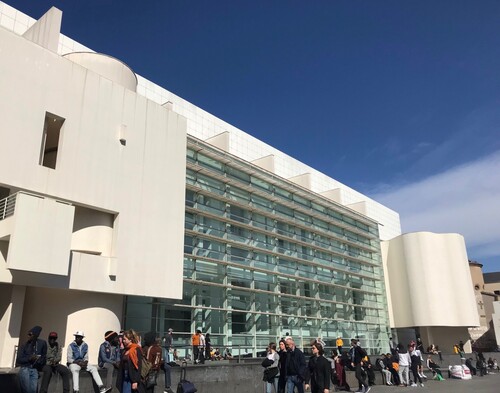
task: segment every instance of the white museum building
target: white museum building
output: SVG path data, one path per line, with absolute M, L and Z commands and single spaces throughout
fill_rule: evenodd
M 339 334 L 346 340 L 357 335 L 372 352 L 386 350 L 390 335 L 401 330 L 402 337 L 411 330 L 427 341 L 465 340 L 466 328 L 479 325 L 463 236 L 455 234 L 402 233 L 398 213 L 255 138 L 142 77 L 118 59 L 92 51 L 60 33 L 62 12 L 53 7 L 37 21 L 0 1 L 0 114 L 3 121 L 0 138 L 0 367 L 11 367 L 16 347 L 33 325 L 43 326 L 42 339 L 51 331 L 58 331 L 61 344 L 68 345 L 77 329 L 84 331 L 94 359 L 105 331 L 134 328 L 143 333 L 151 329 L 161 334 L 173 326 L 178 344 L 185 344 L 196 327 L 211 333 L 213 345 L 229 346 L 238 351 L 256 353 L 288 331 L 302 344 L 321 335 L 330 346 Z M 443 314 L 434 296 L 449 305 Z

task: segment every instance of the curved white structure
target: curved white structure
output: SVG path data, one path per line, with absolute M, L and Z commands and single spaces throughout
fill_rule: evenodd
M 121 61 L 111 56 L 103 54 L 91 52 L 73 52 L 62 56 L 88 69 L 93 71 L 102 76 L 132 91 L 136 92 L 137 88 L 137 77 L 130 67 Z
M 427 232 L 415 232 L 401 235 L 389 241 L 381 242 L 382 252 L 386 273 L 386 283 L 389 295 L 389 308 L 391 327 L 398 328 L 421 326 L 438 326 L 461 327 L 475 326 L 479 325 L 464 239 L 460 234 L 438 234 Z

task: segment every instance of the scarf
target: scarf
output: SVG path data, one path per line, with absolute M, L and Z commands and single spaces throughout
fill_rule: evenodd
M 138 369 L 138 360 L 137 349 L 138 347 L 140 351 L 140 349 L 139 345 L 134 343 L 130 343 L 128 347 L 127 346 L 127 351 L 129 358 L 132 362 L 133 365 L 135 369 Z

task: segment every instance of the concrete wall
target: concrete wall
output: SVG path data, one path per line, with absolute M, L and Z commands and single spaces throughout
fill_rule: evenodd
M 102 248 L 102 257 L 117 258 L 116 276 L 112 279 L 108 275 L 108 269 L 87 270 L 85 275 L 71 276 L 70 287 L 85 290 L 87 283 L 93 280 L 107 280 L 103 292 L 173 298 L 182 298 L 182 285 L 186 134 L 186 119 L 170 110 L 101 75 L 9 31 L 0 28 L 0 72 L 2 76 L 2 88 L 0 92 L 2 123 L 0 139 L 9 143 L 0 143 L 0 185 L 7 188 L 23 190 L 112 214 L 114 218 L 111 246 Z M 63 119 L 55 169 L 39 165 L 46 112 Z M 40 266 L 48 266 L 38 255 L 39 248 L 25 241 L 22 265 L 13 254 L 8 266 L 21 268 L 25 271 L 40 272 Z M 19 285 L 27 285 L 20 276 L 1 274 L 3 281 Z M 81 235 L 75 245 L 80 249 L 92 249 L 97 241 L 91 239 L 87 248 Z M 137 279 L 137 271 L 156 271 L 148 280 Z M 33 218 L 32 209 L 24 211 L 20 205 L 16 215 L 26 214 Z M 23 233 L 14 233 L 10 236 L 26 238 Z M 71 256 L 66 249 L 66 264 Z M 46 237 L 52 231 L 43 228 Z M 57 274 L 61 273 L 58 265 Z
M 57 342 L 64 347 L 62 359 L 66 359 L 66 348 L 74 339 L 73 334 L 78 330 L 84 331 L 85 335 L 84 340 L 89 344 L 89 364 L 97 364 L 99 346 L 104 340 L 104 333 L 109 330 L 120 331 L 123 302 L 123 296 L 75 291 L 70 291 L 54 289 L 35 288 L 31 287 L 26 289 L 23 317 L 21 327 L 20 344 L 27 340 L 27 331 L 36 325 L 40 325 L 43 329 L 40 337 L 46 340 L 50 331 L 56 331 L 59 337 Z

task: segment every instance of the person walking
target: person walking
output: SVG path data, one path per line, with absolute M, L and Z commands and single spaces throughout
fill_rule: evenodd
M 294 340 L 289 336 L 285 341 L 287 346 L 286 363 L 286 393 L 294 393 L 294 389 L 297 388 L 298 393 L 304 393 L 304 386 L 303 381 L 304 381 L 306 365 L 304 353 L 297 348 L 296 348 Z
M 367 354 L 365 350 L 359 345 L 356 339 L 351 339 L 351 347 L 349 351 L 351 360 L 351 365 L 355 370 L 355 376 L 358 381 L 359 385 L 358 392 L 368 393 L 371 389 L 366 381 L 366 374 L 363 368 L 364 364 L 363 359 Z
M 47 344 L 44 340 L 38 338 L 43 328 L 39 326 L 34 326 L 28 333 L 28 341 L 18 349 L 16 361 L 16 366 L 20 368 L 18 375 L 21 391 L 23 393 L 37 393 L 38 371 L 42 369 L 46 362 Z
M 42 367 L 43 375 L 40 388 L 40 393 L 48 393 L 48 387 L 50 383 L 52 375 L 57 373 L 61 376 L 63 385 L 63 393 L 70 393 L 70 376 L 71 374 L 68 368 L 60 364 L 62 356 L 62 349 L 57 341 L 58 335 L 56 332 L 50 332 L 48 336 L 48 345 L 47 349 L 46 364 Z
M 309 360 L 305 377 L 305 390 L 309 390 L 309 386 L 311 389 L 311 393 L 329 393 L 330 388 L 331 366 L 330 362 L 324 357 L 324 350 L 321 344 L 317 342 L 312 344 L 312 351 L 313 355 Z
M 278 389 L 278 393 L 285 393 L 286 383 L 286 361 L 287 351 L 286 344 L 284 339 L 279 340 L 279 349 L 278 353 L 279 357 L 279 368 Z
M 124 347 L 123 353 L 121 358 L 119 370 L 117 378 L 116 385 L 120 393 L 130 393 L 134 392 L 141 393 L 145 393 L 145 388 L 141 378 L 141 371 L 143 355 L 140 345 L 138 344 L 139 340 L 137 333 L 133 330 L 128 330 L 124 332 L 122 340 Z

